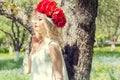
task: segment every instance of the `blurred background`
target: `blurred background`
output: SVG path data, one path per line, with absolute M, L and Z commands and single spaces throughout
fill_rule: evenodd
M 96 41 L 94 47 L 94 53 L 93 58 L 91 75 L 90 80 L 120 80 L 120 38 L 120 0 L 99 0 L 98 14 L 96 20 L 96 28 L 95 39 Z M 12 20 L 0 15 L 0 80 L 28 80 L 30 75 L 24 75 L 22 71 L 22 62 L 24 55 L 26 47 L 28 44 L 29 32 L 20 24 L 16 21 Z M 31 14 L 34 8 L 39 1 L 40 0 L 5 0 L 11 3 L 13 3 L 21 8 L 25 9 L 26 10 L 28 15 Z

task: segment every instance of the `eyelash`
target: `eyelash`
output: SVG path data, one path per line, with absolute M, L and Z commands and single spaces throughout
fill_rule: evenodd
M 39 19 L 40 22 L 42 19 Z

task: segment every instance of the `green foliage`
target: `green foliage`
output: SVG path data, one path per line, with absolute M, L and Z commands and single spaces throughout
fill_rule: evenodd
M 9 51 L 8 47 L 0 47 L 0 53 L 8 53 Z
M 0 80 L 29 80 L 29 76 L 31 75 L 27 75 L 23 74 L 22 69 L 16 69 L 18 68 L 12 70 L 8 70 L 0 71 Z
M 14 1 L 7 0 L 7 1 L 16 5 L 20 7 L 21 8 L 25 9 L 26 10 L 28 14 L 32 12 L 34 7 L 35 3 L 39 1 L 37 0 L 12 0 Z M 15 9 L 16 8 L 12 9 L 15 10 Z
M 17 68 L 21 68 L 22 66 L 22 65 L 23 57 L 22 59 L 23 54 L 20 54 L 20 60 L 18 62 L 14 62 L 14 54 L 9 55 L 11 54 L 6 54 L 2 53 L 1 55 L 0 53 L 0 70 L 9 70 Z
M 110 51 L 110 47 L 104 47 L 100 48 L 94 48 L 94 52 L 95 51 L 93 56 L 92 69 L 91 76 L 90 80 L 119 80 L 120 78 L 120 60 L 119 62 L 120 58 L 120 47 L 116 47 L 115 51 Z M 23 54 L 19 55 L 22 57 L 20 57 L 20 61 L 16 63 L 15 61 L 14 63 L 13 56 L 13 55 L 4 54 L 0 54 L 0 80 L 9 80 L 7 79 L 12 80 L 29 80 L 30 76 L 31 75 L 27 75 L 23 74 L 22 70 L 22 66 Z
M 0 16 L 0 29 L 4 30 L 6 32 L 11 33 L 9 34 L 13 35 L 11 28 L 12 22 L 12 20 L 8 19 L 3 16 Z M 0 44 L 4 43 L 8 44 L 9 46 L 8 42 L 9 44 L 11 42 L 12 44 L 12 41 L 9 35 L 4 33 L 5 32 L 0 31 Z M 23 26 L 17 22 L 20 28 L 19 27 L 20 33 L 19 31 L 20 34 L 19 39 L 20 43 L 22 39 L 21 40 L 23 32 Z M 26 40 L 23 42 L 27 43 L 28 41 L 27 42 L 29 34 L 29 33 L 27 30 L 26 33 L 24 40 Z M 15 34 L 15 36 L 17 36 L 19 35 L 16 35 L 17 31 L 17 28 L 15 27 L 13 27 Z M 4 52 L 4 50 L 3 48 L 1 52 L 5 53 Z M 13 39 L 15 38 L 14 36 Z M 1 19 L 2 17 L 2 21 Z M 1 48 L 0 47 L 0 49 L 1 49 Z
M 96 20 L 96 40 L 105 39 L 105 40 L 109 40 L 111 38 L 109 37 L 115 34 L 115 32 L 120 32 L 116 30 L 118 26 L 120 29 L 120 25 L 119 27 L 117 24 L 120 23 L 119 21 L 118 23 L 118 15 L 120 12 L 119 8 L 120 8 L 119 4 L 120 6 L 120 0 L 97 0 L 99 1 L 98 14 Z
M 14 61 L 13 57 L 14 59 L 13 55 L 15 54 L 9 55 L 10 54 L 6 54 L 2 53 L 4 54 L 0 54 L 0 80 L 29 80 L 29 76 L 31 75 L 27 75 L 23 74 L 22 69 L 23 55 L 24 54 L 20 54 L 20 61 L 18 62 L 14 62 Z
M 3 43 L 3 38 L 0 38 L 0 44 Z
M 95 48 L 94 51 L 95 51 L 93 57 L 92 67 L 91 76 L 90 80 L 119 80 L 120 78 L 120 71 L 119 73 L 120 69 L 120 60 L 119 62 L 120 58 L 120 53 L 119 55 L 120 51 L 120 47 L 118 47 L 114 50 L 116 51 L 110 51 L 110 48 L 108 47 L 105 47 L 101 48 Z
M 95 53 L 94 51 L 94 56 L 103 56 L 110 57 L 111 56 L 120 57 L 119 51 L 120 53 L 120 47 L 116 47 L 114 51 L 111 51 L 111 49 L 108 45 L 108 47 L 99 47 L 94 49 Z

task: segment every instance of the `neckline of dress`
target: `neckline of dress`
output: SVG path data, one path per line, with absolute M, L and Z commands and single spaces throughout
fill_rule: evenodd
M 47 48 L 47 46 L 52 40 L 48 38 L 48 40 L 46 37 L 44 43 L 46 43 L 41 45 L 43 46 L 39 45 L 38 48 L 35 53 L 36 53 L 45 48 L 46 46 Z

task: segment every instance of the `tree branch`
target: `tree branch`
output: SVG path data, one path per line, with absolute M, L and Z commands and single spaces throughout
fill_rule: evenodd
M 17 22 L 15 20 L 14 24 L 15 23 L 17 30 L 17 36 L 19 39 L 20 35 L 20 29 L 18 28 L 20 28 Z
M 5 33 L 5 34 L 9 35 L 12 40 L 14 40 L 11 34 L 1 29 L 0 30 L 0 31 Z
M 25 10 L 23 9 L 21 9 L 15 5 L 10 3 L 3 0 L 0 0 L 0 15 L 3 15 L 8 18 L 13 19 L 15 18 L 16 20 L 17 21 L 22 25 L 32 34 L 33 34 L 33 31 L 30 17 L 27 16 L 29 15 L 27 15 Z
M 13 35 L 14 39 L 16 39 L 16 35 L 14 31 L 14 20 L 12 20 L 11 30 L 12 30 Z
M 21 40 L 20 47 L 21 48 L 24 42 L 26 30 L 24 27 L 22 36 Z
M 19 42 L 20 43 L 19 37 L 20 39 L 20 32 L 19 28 L 20 28 L 17 22 L 16 21 L 14 22 L 16 26 L 17 32 L 16 31 L 17 35 L 16 40 L 19 45 L 20 46 Z

